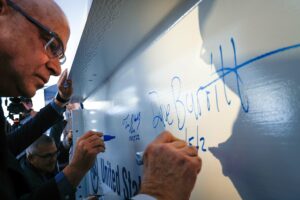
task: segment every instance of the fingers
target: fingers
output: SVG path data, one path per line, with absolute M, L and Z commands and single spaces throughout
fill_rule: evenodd
M 176 141 L 170 144 L 174 147 L 179 151 L 185 155 L 191 157 L 198 157 L 198 150 L 195 146 L 191 146 L 186 143 L 186 142 L 182 140 L 177 140 L 179 141 Z
M 78 139 L 85 139 L 92 136 L 93 135 L 98 135 L 99 137 L 103 136 L 103 133 L 94 131 L 92 131 L 91 130 L 87 132 Z
M 197 157 L 198 168 L 197 169 L 197 173 L 198 175 L 201 170 L 202 166 L 202 159 L 199 157 Z
M 199 156 L 195 156 L 193 157 L 189 157 L 192 159 L 190 159 L 193 166 L 193 169 L 194 167 L 196 173 L 197 173 L 198 175 L 201 170 L 202 166 L 202 161 L 200 157 Z
M 159 134 L 153 142 L 154 143 L 160 144 L 161 143 L 170 143 L 175 141 L 179 141 L 179 139 L 173 136 L 170 132 L 166 131 L 162 132 L 160 135 Z
M 103 139 L 97 135 L 94 135 L 86 139 L 86 142 L 90 144 L 90 146 L 94 148 L 95 147 L 104 147 L 105 149 L 105 145 Z
M 71 79 L 68 79 L 68 73 L 67 69 L 65 69 L 59 79 L 57 83 L 58 88 L 59 92 L 59 94 L 60 94 L 62 98 L 69 99 L 73 92 L 72 81 Z
M 186 147 L 182 148 L 183 153 L 187 155 L 187 156 L 196 157 L 198 156 L 198 151 L 196 147 L 194 146 L 184 146 Z
M 96 154 L 100 152 L 104 152 L 105 150 L 105 145 L 103 139 L 101 138 L 103 134 L 103 133 L 93 131 L 89 131 L 82 136 L 81 136 L 77 142 L 78 145 L 83 149 L 88 152 L 93 153 L 91 154 Z
M 177 140 L 179 141 L 175 141 L 171 143 L 175 148 L 180 149 L 186 147 L 186 145 L 187 145 L 185 141 L 181 140 Z
M 73 88 L 72 85 L 72 80 L 71 79 L 67 79 L 66 81 L 65 79 L 65 84 L 66 82 L 67 88 L 73 89 L 71 88 Z
M 157 137 L 159 137 L 158 142 L 168 141 L 170 143 L 166 143 L 166 144 L 171 146 L 175 149 L 177 153 L 175 154 L 179 153 L 184 156 L 186 160 L 190 163 L 190 169 L 194 169 L 194 172 L 198 174 L 200 172 L 202 165 L 202 161 L 200 157 L 198 155 L 198 150 L 195 146 L 191 146 L 186 143 L 186 142 L 175 137 L 171 137 L 169 132 L 164 132 Z M 173 140 L 173 142 L 171 142 L 169 141 Z
M 58 81 L 57 85 L 59 86 L 63 85 L 67 78 L 67 76 L 68 72 L 66 68 L 61 75 Z
M 180 151 L 188 160 L 190 164 L 190 169 L 194 169 L 195 170 L 194 172 L 198 174 L 200 172 L 202 165 L 202 161 L 200 157 L 198 155 L 198 149 L 194 146 L 187 145 L 181 149 L 180 150 Z
M 173 136 L 170 132 L 165 131 L 158 135 L 157 137 L 154 141 L 153 143 L 159 144 L 168 143 L 172 146 L 178 150 L 182 151 L 185 155 L 195 157 L 193 156 L 198 156 L 198 151 L 196 147 L 195 146 L 191 146 L 187 145 L 187 143 L 183 140 L 181 140 Z

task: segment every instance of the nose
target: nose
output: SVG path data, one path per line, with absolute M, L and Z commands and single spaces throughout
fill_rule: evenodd
M 49 59 L 49 60 L 46 64 L 47 69 L 49 70 L 51 75 L 58 76 L 61 74 L 61 66 L 58 59 L 56 58 L 54 59 Z
M 55 155 L 51 157 L 50 160 L 51 163 L 56 163 L 57 159 L 57 155 Z

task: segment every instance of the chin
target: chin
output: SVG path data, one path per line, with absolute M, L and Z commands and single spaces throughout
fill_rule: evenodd
M 33 97 L 36 93 L 36 91 L 29 91 L 24 93 L 21 95 L 21 96 L 29 98 Z
M 21 96 L 29 98 L 33 97 L 36 93 L 36 92 L 39 88 L 35 86 L 30 86 L 26 85 L 28 86 L 25 85 L 26 88 L 22 88 L 21 91 L 22 92 L 21 95 L 18 96 Z
M 48 173 L 52 173 L 55 169 L 55 167 L 50 167 L 52 168 L 45 168 L 44 171 L 46 171 Z

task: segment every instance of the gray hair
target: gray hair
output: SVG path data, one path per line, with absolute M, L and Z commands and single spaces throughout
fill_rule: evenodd
M 53 138 L 48 136 L 44 134 L 43 135 L 33 142 L 26 150 L 26 156 L 37 153 L 38 149 L 39 146 L 46 145 L 55 144 L 55 142 Z

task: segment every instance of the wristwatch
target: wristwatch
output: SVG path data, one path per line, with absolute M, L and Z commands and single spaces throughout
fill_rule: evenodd
M 69 102 L 70 99 L 64 99 L 59 95 L 61 94 L 57 93 L 56 97 L 55 97 L 57 101 L 58 101 L 63 104 L 67 104 L 65 103 Z

